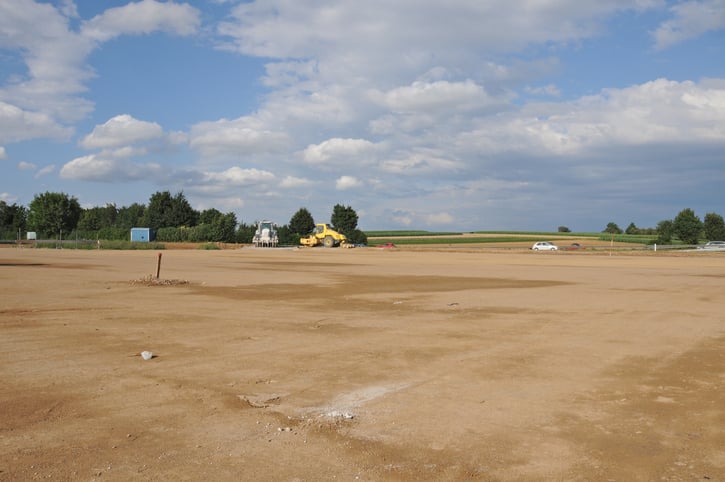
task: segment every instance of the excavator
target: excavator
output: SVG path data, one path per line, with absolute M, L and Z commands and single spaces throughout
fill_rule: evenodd
M 325 247 L 329 248 L 337 246 L 346 247 L 352 247 L 353 245 L 349 243 L 345 235 L 337 231 L 328 224 L 316 223 L 313 232 L 308 236 L 300 239 L 301 245 L 311 247 L 322 245 Z

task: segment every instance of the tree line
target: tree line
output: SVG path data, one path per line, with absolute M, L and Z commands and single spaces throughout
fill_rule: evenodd
M 0 235 L 3 240 L 15 239 L 29 231 L 34 231 L 40 239 L 129 240 L 131 227 L 146 227 L 154 229 L 158 242 L 206 242 L 251 243 L 257 225 L 239 222 L 233 212 L 224 213 L 214 208 L 198 211 L 192 208 L 182 191 L 173 195 L 168 191 L 152 193 L 147 205 L 136 203 L 118 208 L 115 204 L 108 204 L 102 207 L 82 208 L 77 198 L 64 193 L 50 192 L 35 195 L 28 207 L 0 201 Z M 286 225 L 278 226 L 278 234 L 281 244 L 299 245 L 299 239 L 312 231 L 315 223 L 309 211 L 303 207 L 298 210 Z M 339 204 L 334 206 L 330 224 L 343 233 L 354 243 L 367 243 L 367 238 L 363 232 L 357 229 L 358 216 L 354 209 Z
M 663 220 L 658 223 L 656 228 L 638 228 L 632 221 L 624 231 L 614 222 L 610 222 L 602 232 L 614 234 L 645 235 L 656 235 L 655 244 L 671 244 L 675 237 L 685 244 L 697 244 L 703 239 L 708 241 L 719 240 L 725 240 L 725 221 L 722 216 L 713 212 L 705 214 L 704 221 L 700 219 L 691 208 L 686 208 L 679 212 L 673 220 Z

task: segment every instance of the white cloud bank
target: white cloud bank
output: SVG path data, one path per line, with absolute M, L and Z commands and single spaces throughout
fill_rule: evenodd
M 182 36 L 205 34 L 223 50 L 265 58 L 264 91 L 254 111 L 234 113 L 226 118 L 190 119 L 188 132 L 166 132 L 161 124 L 120 113 L 95 127 L 77 144 L 88 151 L 66 163 L 59 171 L 61 179 L 100 182 L 148 181 L 167 188 L 171 185 L 193 194 L 206 203 L 217 199 L 252 210 L 266 208 L 274 198 L 286 212 L 306 203 L 335 204 L 326 193 L 348 196 L 349 203 L 360 203 L 378 224 L 462 225 L 483 218 L 495 222 L 497 212 L 526 212 L 533 200 L 557 189 L 568 198 L 599 182 L 618 187 L 599 191 L 602 198 L 621 196 L 649 166 L 659 162 L 658 179 L 675 179 L 679 174 L 671 155 L 661 156 L 673 146 L 686 153 L 690 170 L 718 173 L 711 152 L 725 145 L 725 86 L 722 79 L 674 80 L 652 77 L 617 86 L 596 86 L 583 96 L 566 95 L 565 86 L 548 83 L 546 75 L 560 67 L 559 53 L 572 44 L 581 45 L 607 31 L 607 21 L 620 15 L 655 11 L 667 18 L 651 31 L 655 48 L 661 49 L 725 27 L 725 4 L 717 0 L 685 1 L 672 4 L 657 0 L 620 1 L 572 0 L 521 3 L 499 0 L 352 2 L 273 0 L 227 4 L 230 14 L 216 25 L 202 25 L 202 12 L 186 3 L 146 0 L 110 9 L 87 21 L 79 20 L 71 2 L 59 6 L 16 0 L 0 1 L 0 48 L 13 50 L 27 67 L 27 74 L 9 77 L 0 89 L 0 144 L 42 138 L 69 139 L 77 122 L 94 109 L 87 87 L 94 74 L 87 61 L 103 42 L 122 36 L 162 32 Z M 544 96 L 550 102 L 532 102 L 520 93 Z M 655 188 L 637 184 L 646 196 Z

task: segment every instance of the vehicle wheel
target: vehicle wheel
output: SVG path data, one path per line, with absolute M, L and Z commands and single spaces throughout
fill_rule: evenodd
M 333 238 L 330 236 L 326 236 L 324 240 L 324 245 L 326 248 L 330 248 L 334 246 L 335 243 Z

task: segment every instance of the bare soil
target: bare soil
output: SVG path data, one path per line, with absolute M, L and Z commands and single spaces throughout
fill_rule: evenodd
M 622 253 L 373 249 L 284 249 L 176 250 L 163 252 L 160 278 L 155 280 L 157 253 L 0 248 L 0 481 L 41 480 L 272 480 L 303 481 L 336 480 L 725 480 L 725 253 Z M 142 350 L 154 353 L 148 361 L 140 356 Z

